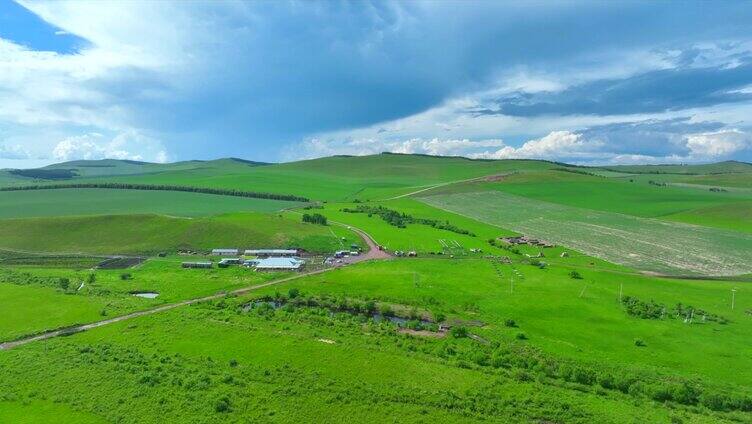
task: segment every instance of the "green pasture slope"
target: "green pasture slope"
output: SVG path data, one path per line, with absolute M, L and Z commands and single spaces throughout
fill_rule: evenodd
M 738 275 L 752 272 L 752 236 L 740 232 L 679 224 L 618 214 L 564 206 L 505 194 L 496 191 L 427 196 L 422 199 L 425 203 L 488 223 L 553 242 L 605 260 L 638 269 L 674 275 L 690 274 L 709 275 Z
M 42 217 L 52 216 L 92 215 L 121 214 L 125 213 L 136 214 L 154 213 L 159 214 L 189 217 L 205 216 L 229 212 L 254 211 L 261 212 L 271 212 L 298 205 L 294 202 L 183 192 L 141 190 L 87 189 L 66 189 L 15 191 L 0 192 L 0 218 Z
M 752 192 L 737 191 L 721 192 L 711 192 L 708 188 L 700 189 L 673 185 L 659 186 L 649 183 L 652 177 L 641 175 L 630 178 L 605 178 L 559 171 L 528 172 L 511 175 L 499 182 L 487 183 L 482 182 L 448 187 L 423 193 L 427 195 L 454 192 L 495 190 L 515 195 L 562 205 L 626 214 L 642 217 L 658 217 L 691 210 L 733 203 L 752 199 Z M 752 182 L 752 173 L 747 177 Z
M 341 156 L 287 163 L 259 166 L 235 159 L 226 159 L 202 162 L 184 162 L 166 165 L 149 164 L 145 165 L 115 164 L 111 160 L 100 165 L 98 160 L 86 162 L 87 167 L 73 167 L 80 176 L 53 182 L 114 182 L 177 185 L 216 188 L 226 188 L 302 196 L 317 200 L 380 199 L 408 193 L 437 184 L 523 170 L 546 169 L 558 166 L 549 162 L 521 160 L 497 161 L 474 160 L 456 157 L 436 157 L 417 155 L 383 154 L 361 157 L 349 157 Z M 29 178 L 18 180 L 29 184 Z M 63 168 L 69 165 L 61 164 Z
M 207 251 L 219 247 L 298 247 L 314 252 L 330 252 L 342 248 L 342 237 L 346 238 L 345 244 L 359 241 L 355 234 L 341 227 L 300 223 L 300 218 L 258 213 L 237 213 L 193 219 L 153 215 L 115 215 L 72 217 L 54 217 L 0 220 L 0 249 L 28 252 L 110 254 L 155 254 L 161 251 L 175 251 L 179 249 Z

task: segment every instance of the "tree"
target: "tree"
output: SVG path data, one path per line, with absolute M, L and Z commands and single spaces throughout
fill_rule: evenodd
M 303 214 L 302 218 L 302 222 L 315 224 L 320 225 L 327 225 L 327 220 L 326 216 L 323 215 L 318 213 L 314 213 L 312 214 Z

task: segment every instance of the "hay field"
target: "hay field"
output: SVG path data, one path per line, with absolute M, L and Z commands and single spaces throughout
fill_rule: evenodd
M 421 199 L 427 204 L 529 235 L 542 238 L 602 259 L 641 270 L 674 275 L 693 274 L 714 276 L 743 274 L 752 272 L 752 236 L 729 230 L 717 229 L 579 208 L 566 206 L 490 191 L 484 192 L 451 194 L 425 197 Z

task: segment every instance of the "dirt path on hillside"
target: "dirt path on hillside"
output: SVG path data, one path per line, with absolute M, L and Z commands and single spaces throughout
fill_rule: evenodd
M 180 307 L 222 298 L 229 294 L 242 295 L 256 290 L 309 276 L 328 272 L 338 268 L 332 267 L 306 272 L 280 279 L 252 286 L 202 297 L 190 299 L 176 303 L 159 306 L 154 308 L 131 313 L 96 322 L 68 327 L 22 338 L 17 340 L 0 343 L 0 350 L 6 350 L 33 342 L 61 336 L 66 336 L 111 324 L 144 316 L 171 310 Z M 376 242 L 365 231 L 340 223 L 336 225 L 344 225 L 359 235 L 369 247 L 368 251 L 360 255 L 351 257 L 347 264 L 351 264 L 376 259 L 387 259 L 391 257 L 388 253 L 379 250 Z
M 475 177 L 468 179 L 451 181 L 437 184 L 427 187 L 411 192 L 385 199 L 382 199 L 382 201 L 394 200 L 415 195 L 421 193 L 438 188 L 461 183 L 479 181 L 487 181 L 491 182 L 496 181 L 500 181 L 513 173 L 506 173 L 504 174 L 495 174 L 477 177 Z

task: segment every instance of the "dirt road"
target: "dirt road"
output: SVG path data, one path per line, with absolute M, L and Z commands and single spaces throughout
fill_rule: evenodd
M 306 272 L 280 279 L 228 292 L 224 292 L 198 298 L 194 298 L 171 304 L 163 305 L 157 307 L 87 324 L 78 325 L 61 329 L 50 331 L 8 342 L 0 343 L 0 350 L 6 350 L 37 341 L 68 335 L 143 316 L 150 315 L 197 303 L 218 299 L 224 297 L 228 294 L 241 295 L 266 287 L 283 283 L 309 276 L 327 272 L 337 268 L 326 268 L 313 271 Z M 347 263 L 355 263 L 375 259 L 386 259 L 391 257 L 387 253 L 379 250 L 378 246 L 368 234 L 361 230 L 348 226 L 352 231 L 357 232 L 370 249 L 361 255 L 355 256 Z M 340 226 L 345 224 L 336 223 Z

